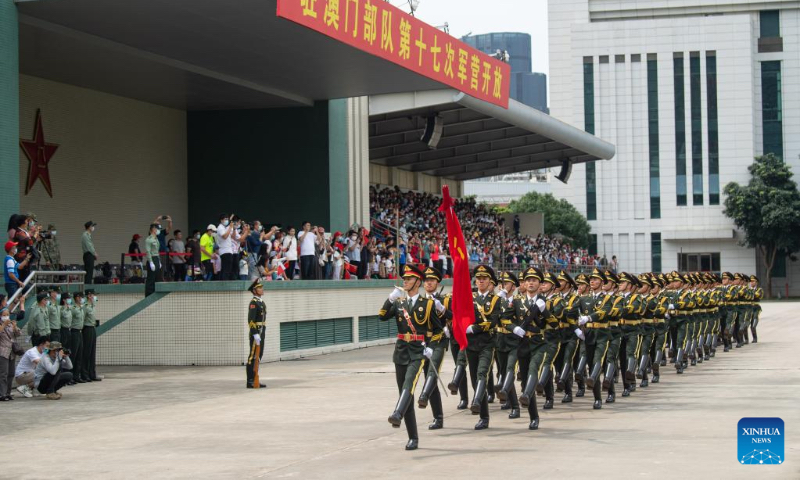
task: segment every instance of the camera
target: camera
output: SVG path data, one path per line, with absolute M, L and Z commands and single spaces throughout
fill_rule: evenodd
M 161 218 L 163 220 L 167 220 L 168 218 L 168 216 L 166 215 L 162 215 Z
M 71 350 L 67 348 L 63 348 L 62 351 L 63 354 L 66 355 L 71 355 Z

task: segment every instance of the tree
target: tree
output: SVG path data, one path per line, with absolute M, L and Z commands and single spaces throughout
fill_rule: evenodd
M 585 217 L 571 204 L 563 199 L 557 199 L 551 194 L 541 194 L 537 192 L 531 192 L 512 202 L 508 206 L 510 213 L 525 213 L 540 212 L 544 214 L 544 234 L 560 234 L 570 239 L 574 246 L 583 247 L 588 247 L 591 228 Z
M 747 186 L 742 186 L 735 182 L 727 184 L 724 189 L 726 196 L 724 214 L 733 220 L 737 227 L 743 230 L 745 234 L 744 245 L 758 250 L 761 255 L 767 283 L 767 297 L 771 296 L 772 278 L 772 269 L 778 256 L 787 256 L 800 250 L 800 195 L 789 166 L 772 153 L 756 158 L 754 163 L 747 168 L 752 176 Z

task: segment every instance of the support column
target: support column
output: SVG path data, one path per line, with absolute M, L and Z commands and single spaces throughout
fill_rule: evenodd
M 19 41 L 17 11 L 13 0 L 0 0 L 0 178 L 7 179 L 0 190 L 0 218 L 4 223 L 11 214 L 19 211 L 20 196 L 19 185 L 19 80 Z
M 330 179 L 330 207 L 331 231 L 346 231 L 354 222 L 369 229 L 369 163 L 368 140 L 368 97 L 355 97 L 347 99 L 333 100 L 329 101 L 329 157 Z

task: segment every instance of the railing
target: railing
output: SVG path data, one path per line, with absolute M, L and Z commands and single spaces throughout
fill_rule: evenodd
M 12 312 L 15 311 L 18 305 L 12 306 L 15 301 L 23 295 L 27 295 L 27 292 L 34 290 L 39 286 L 66 286 L 77 285 L 82 291 L 84 284 L 85 271 L 42 271 L 38 270 L 30 273 L 23 283 L 23 285 L 9 298 L 7 303 Z M 79 277 L 80 281 L 72 281 L 72 277 Z M 37 277 L 44 277 L 43 280 L 37 280 Z M 45 281 L 48 277 L 52 277 L 49 281 Z M 64 277 L 66 281 L 59 281 Z
M 143 274 L 149 270 L 141 266 L 145 261 L 146 253 L 133 254 L 129 253 L 121 253 L 120 267 L 117 276 L 120 282 L 124 282 L 126 278 L 133 277 L 143 277 Z M 159 257 L 161 262 L 162 274 L 167 278 L 166 274 L 170 272 L 170 268 L 173 263 L 171 257 L 182 256 L 187 260 L 184 264 L 189 264 L 188 260 L 194 255 L 192 253 L 160 252 Z M 130 267 L 134 270 L 129 275 L 126 269 L 126 258 L 130 258 L 132 262 L 138 261 L 139 265 Z M 136 266 L 140 267 L 140 272 L 136 271 Z M 177 281 L 183 281 L 182 278 Z

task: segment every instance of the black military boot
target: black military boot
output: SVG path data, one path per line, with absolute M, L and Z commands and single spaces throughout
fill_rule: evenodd
M 615 401 L 615 390 L 613 384 L 612 384 L 610 389 L 609 389 L 607 398 L 606 399 L 605 403 L 614 403 Z
M 506 402 L 508 399 L 508 394 L 510 390 L 514 385 L 514 375 L 511 373 L 507 373 L 503 378 L 502 384 L 499 387 L 496 392 L 497 398 L 501 401 Z
M 636 376 L 636 378 L 642 379 L 646 376 L 647 372 L 647 368 L 649 363 L 649 354 L 643 354 L 641 358 L 640 364 Z
M 623 397 L 627 397 L 630 396 L 630 389 L 628 388 L 624 388 L 622 395 Z
M 489 425 L 489 419 L 487 418 L 481 418 L 474 428 L 476 430 L 480 430 L 487 429 Z
M 456 366 L 452 381 L 448 384 L 448 388 L 453 396 L 459 392 L 459 386 L 462 380 L 465 379 L 465 368 L 462 366 Z
M 535 396 L 531 403 L 528 407 L 529 417 L 531 421 L 529 425 L 529 430 L 537 430 L 539 425 L 539 418 L 537 406 Z
M 593 366 L 590 375 L 586 379 L 586 385 L 589 389 L 593 389 L 595 384 L 599 381 L 599 377 L 602 370 L 602 366 L 600 362 L 596 362 Z
M 743 335 L 741 331 L 740 331 L 736 333 L 737 343 L 735 348 L 741 348 L 743 345 Z
M 554 402 L 553 398 L 546 398 L 543 407 L 545 409 L 552 409 L 553 407 Z
M 576 377 L 577 388 L 578 386 L 575 396 L 578 397 L 583 397 L 585 394 L 586 385 L 584 381 L 581 379 L 577 379 Z
M 413 397 L 409 391 L 404 389 L 401 393 L 394 411 L 392 415 L 388 417 L 388 421 L 395 428 L 399 428 L 402 422 L 402 420 L 408 409 L 410 405 L 411 401 Z
M 466 375 L 462 375 L 460 383 L 458 386 L 458 391 L 460 395 L 460 401 L 458 405 L 457 409 L 462 410 L 467 409 L 468 405 L 469 392 L 467 382 Z
M 683 362 L 683 356 L 684 352 L 683 349 L 678 349 L 678 351 L 675 358 L 676 358 L 676 363 L 675 361 L 676 369 L 678 374 L 682 374 L 684 369 Z
M 431 423 L 428 427 L 429 430 L 443 429 L 443 416 L 439 415 L 434 418 L 433 423 Z
M 435 377 L 431 376 L 427 376 L 422 391 L 418 399 L 418 404 L 419 408 L 424 409 L 427 407 L 430 396 L 436 386 L 436 382 Z
M 468 405 L 468 399 L 464 398 L 462 398 L 459 402 L 458 406 L 457 407 L 458 410 L 463 410 L 467 409 Z
M 520 417 L 520 408 L 519 403 L 516 392 L 515 385 L 514 387 L 513 383 L 508 395 L 511 411 L 508 416 L 509 419 L 515 419 Z
M 565 383 L 565 394 L 563 398 L 562 399 L 561 403 L 570 403 L 573 401 L 572 394 L 572 376 L 573 375 L 569 374 L 567 380 Z
M 636 359 L 632 356 L 627 358 L 627 364 L 626 369 L 624 375 L 626 380 L 629 382 L 635 381 L 636 377 Z
M 544 393 L 544 389 L 547 383 L 552 383 L 551 371 L 551 367 L 549 363 L 546 363 L 542 368 L 540 375 L 539 380 L 536 386 L 536 392 L 541 395 Z
M 579 358 L 578 365 L 575 370 L 575 377 L 576 381 L 580 384 L 585 381 L 587 362 L 587 357 L 584 355 Z
M 749 340 L 749 335 L 748 328 L 745 326 L 743 330 L 744 345 L 746 345 L 750 343 Z
M 487 382 L 483 379 L 479 379 L 476 388 L 472 403 L 470 409 L 473 415 L 477 415 L 480 414 L 481 408 L 481 404 L 486 394 Z
M 519 398 L 519 403 L 524 407 L 528 407 L 531 401 L 535 402 L 534 391 L 536 384 L 538 383 L 535 375 L 529 375 L 526 382 L 525 388 L 522 394 Z
M 718 340 L 718 334 L 713 334 L 711 343 L 710 348 L 710 357 L 714 357 L 715 356 Z
M 677 352 L 674 350 L 670 349 L 669 354 L 669 363 L 676 363 Z
M 660 379 L 660 364 L 656 362 L 656 363 L 653 364 L 653 372 L 652 383 L 659 383 Z
M 613 384 L 614 375 L 615 371 L 615 364 L 612 362 L 608 362 L 607 366 L 606 373 L 603 380 L 602 385 L 603 390 L 609 390 Z
M 559 376 L 557 384 L 557 391 L 560 392 L 566 390 L 566 383 L 569 378 L 571 371 L 571 363 L 567 362 L 565 358 L 565 364 Z
M 487 395 L 487 399 L 488 403 L 494 403 L 495 395 L 495 386 L 494 377 L 491 369 L 488 376 Z
M 602 401 L 598 399 L 594 401 L 593 405 L 593 409 L 596 410 L 602 409 Z
M 758 340 L 757 337 L 757 333 L 756 328 L 755 326 L 751 326 L 751 331 L 753 339 L 752 343 L 756 344 Z
M 511 403 L 511 402 L 507 400 L 507 401 L 502 404 L 501 405 L 500 409 L 503 410 L 508 410 L 512 408 Z
M 695 347 L 697 352 L 696 354 L 698 363 L 703 363 L 704 359 L 705 352 L 704 352 L 701 340 L 702 339 L 698 339 Z

